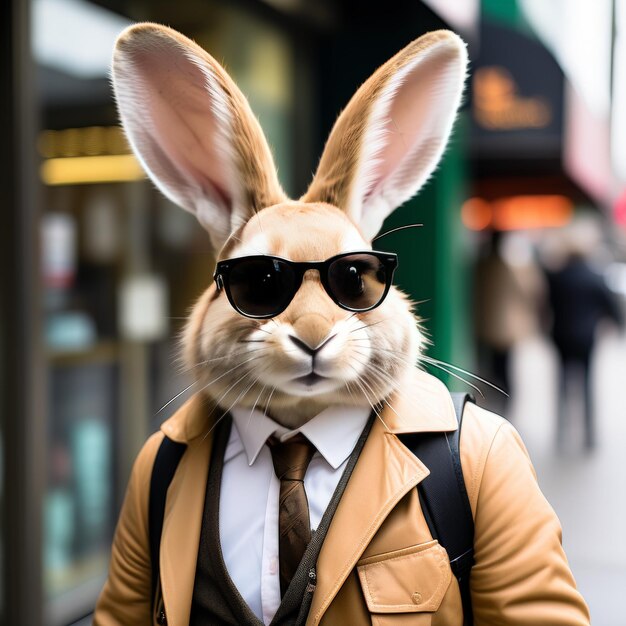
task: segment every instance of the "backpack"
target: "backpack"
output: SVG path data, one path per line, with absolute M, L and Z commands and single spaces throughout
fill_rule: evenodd
M 417 486 L 422 510 L 431 533 L 447 551 L 452 571 L 458 582 L 462 601 L 464 626 L 469 626 L 473 623 L 469 581 L 470 572 L 474 562 L 473 554 L 474 524 L 461 466 L 459 444 L 463 412 L 466 401 L 475 402 L 468 393 L 451 393 L 459 428 L 452 432 L 419 433 L 398 435 L 400 439 L 430 470 L 430 474 Z M 149 501 L 149 540 L 152 569 L 152 602 L 156 597 L 159 575 L 159 553 L 167 491 L 186 446 L 165 437 L 158 450 L 151 475 Z

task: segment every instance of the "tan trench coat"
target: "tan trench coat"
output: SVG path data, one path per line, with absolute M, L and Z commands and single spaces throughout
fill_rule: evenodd
M 446 552 L 432 537 L 420 508 L 416 486 L 430 470 L 401 443 L 395 434 L 411 432 L 452 431 L 458 426 L 448 391 L 437 379 L 416 370 L 412 372 L 402 394 L 376 420 L 330 527 L 318 561 L 318 582 L 306 626 L 462 626 L 459 588 L 451 572 Z M 470 576 L 475 626 L 580 626 L 589 624 L 588 610 L 576 588 L 563 551 L 559 521 L 539 489 L 530 460 L 516 431 L 504 420 L 473 405 L 466 406 L 461 439 L 462 466 L 475 521 L 475 565 Z M 152 464 L 163 435 L 189 445 L 168 491 L 160 556 L 163 602 L 169 626 L 187 626 L 189 620 L 211 443 L 205 435 L 209 418 L 203 399 L 196 395 L 148 440 L 135 463 L 115 536 L 109 575 L 97 605 L 94 626 L 149 626 L 155 623 L 150 607 L 151 574 L 147 528 L 148 495 Z

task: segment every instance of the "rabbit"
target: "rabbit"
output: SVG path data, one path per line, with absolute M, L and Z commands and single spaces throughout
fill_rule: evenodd
M 270 149 L 245 98 L 220 65 L 202 49 L 173 30 L 146 23 L 130 29 L 118 40 L 113 67 L 113 82 L 120 115 L 130 143 L 154 183 L 172 201 L 195 214 L 209 235 L 218 259 L 268 253 L 295 261 L 322 260 L 343 252 L 373 249 L 371 242 L 388 214 L 416 193 L 433 172 L 443 152 L 461 100 L 467 60 L 465 46 L 457 35 L 444 31 L 430 33 L 408 46 L 378 70 L 359 90 L 335 124 L 310 187 L 299 200 L 289 200 L 279 184 Z M 196 388 L 206 391 L 224 410 L 234 405 L 261 408 L 285 426 L 296 428 L 332 404 L 378 406 L 400 383 L 404 374 L 418 359 L 424 340 L 408 297 L 393 285 L 382 305 L 369 312 L 352 314 L 338 307 L 326 294 L 318 277 L 309 272 L 286 311 L 268 320 L 249 319 L 237 313 L 213 283 L 192 309 L 183 340 L 184 365 L 196 376 Z M 297 381 L 311 372 L 310 350 L 324 344 L 316 355 L 315 373 L 322 377 L 311 384 Z
M 217 261 L 213 279 L 191 311 L 182 339 L 183 359 L 195 378 L 193 397 L 148 439 L 135 463 L 115 535 L 109 574 L 95 611 L 94 626 L 221 623 L 222 608 L 229 616 L 225 623 L 304 623 L 308 626 L 422 624 L 460 626 L 464 621 L 461 591 L 444 548 L 432 535 L 416 487 L 431 470 L 401 442 L 401 435 L 453 431 L 459 428 L 451 398 L 444 384 L 418 368 L 426 340 L 409 298 L 392 284 L 396 255 L 374 251 L 371 244 L 386 217 L 423 187 L 441 159 L 462 99 L 468 60 L 464 42 L 451 31 L 430 32 L 409 44 L 375 72 L 357 91 L 334 125 L 309 188 L 298 200 L 289 199 L 281 188 L 269 146 L 244 96 L 219 64 L 195 43 L 167 27 L 145 22 L 126 29 L 115 46 L 112 77 L 120 117 L 131 146 L 153 182 L 170 200 L 194 214 L 208 233 Z M 508 422 L 469 403 L 463 413 L 460 452 L 466 489 L 474 520 L 475 565 L 471 575 L 473 624 L 589 624 L 588 610 L 576 588 L 561 546 L 559 521 L 541 493 L 522 441 Z M 269 454 L 277 444 L 262 433 L 258 457 L 213 455 L 212 431 L 224 416 L 249 409 L 248 429 L 273 420 L 270 433 L 287 437 L 316 423 L 316 417 L 329 410 L 333 420 L 322 422 L 332 446 L 350 412 L 366 418 L 340 463 L 334 465 L 318 457 L 318 483 L 305 496 L 332 513 L 322 530 L 298 521 L 308 546 L 299 562 L 308 578 L 294 576 L 284 598 L 270 570 L 282 531 L 278 513 L 290 513 L 282 500 L 283 481 Z M 148 489 L 156 460 L 167 442 L 182 445 L 185 451 L 167 488 L 162 535 L 153 537 Z M 287 604 L 299 620 L 276 618 Z M 150 547 L 160 538 L 158 564 L 152 563 Z M 227 450 L 220 428 L 214 442 Z M 244 601 L 231 589 L 249 589 Z

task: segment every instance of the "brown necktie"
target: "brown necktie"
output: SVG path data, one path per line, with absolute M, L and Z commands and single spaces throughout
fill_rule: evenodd
M 279 520 L 279 551 L 281 596 L 283 596 L 299 564 L 311 538 L 311 531 L 308 502 L 303 481 L 307 468 L 315 451 L 314 447 L 303 435 L 298 435 L 284 442 L 272 437 L 268 442 L 272 456 L 275 473 L 280 481 Z

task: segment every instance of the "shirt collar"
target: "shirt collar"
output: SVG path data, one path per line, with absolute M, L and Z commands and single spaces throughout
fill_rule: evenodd
M 253 465 L 267 439 L 273 435 L 284 441 L 301 432 L 333 468 L 337 469 L 350 455 L 369 417 L 370 409 L 365 407 L 343 406 L 333 406 L 323 411 L 296 430 L 288 430 L 257 409 L 252 411 L 242 407 L 233 407 L 230 412 L 247 456 L 249 466 Z

